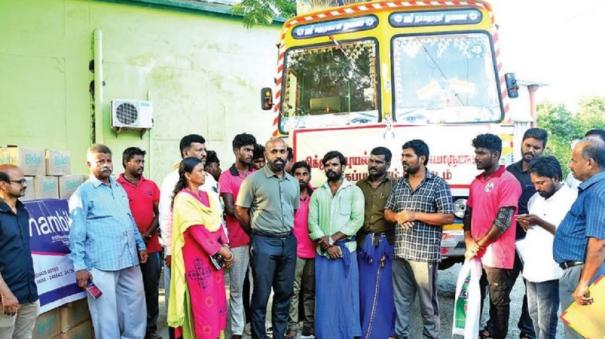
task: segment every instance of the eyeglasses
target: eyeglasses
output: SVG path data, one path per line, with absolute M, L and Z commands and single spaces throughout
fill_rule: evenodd
M 28 181 L 25 179 L 21 179 L 19 180 L 10 180 L 11 183 L 16 183 L 22 186 Z

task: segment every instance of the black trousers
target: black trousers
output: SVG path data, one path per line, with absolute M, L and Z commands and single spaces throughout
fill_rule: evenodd
M 150 253 L 148 259 L 148 260 L 145 264 L 141 264 L 140 266 L 143 277 L 143 281 L 145 293 L 147 309 L 147 332 L 153 332 L 157 331 L 157 324 L 159 313 L 159 282 L 161 271 L 160 253 Z
M 483 274 L 480 283 L 482 300 L 481 305 L 483 310 L 483 303 L 486 293 L 486 288 L 489 292 L 490 308 L 491 333 L 494 338 L 501 339 L 507 338 L 508 327 L 510 308 L 510 293 L 515 282 L 513 269 L 508 269 L 492 268 L 484 266 Z
M 524 286 L 524 294 L 522 304 L 521 314 L 518 321 L 517 326 L 521 333 L 532 338 L 536 338 L 536 336 L 532 320 L 530 316 L 528 308 L 527 295 L 527 291 L 526 282 L 523 278 Z M 523 268 L 523 264 L 518 255 L 515 251 L 515 259 L 513 269 L 513 285 Z M 491 333 L 495 332 L 492 319 L 492 311 L 491 311 L 493 307 L 490 300 L 490 317 L 487 322 L 486 327 Z

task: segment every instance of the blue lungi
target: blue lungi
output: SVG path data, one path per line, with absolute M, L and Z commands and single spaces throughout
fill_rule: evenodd
M 360 281 L 360 305 L 361 315 L 362 339 L 384 339 L 394 335 L 394 326 L 396 315 L 393 296 L 392 271 L 392 267 L 394 251 L 393 247 L 387 240 L 385 234 L 368 234 L 358 250 L 358 257 Z M 375 237 L 379 238 L 375 247 Z
M 323 256 L 317 256 L 315 260 L 316 286 L 315 327 L 315 338 L 320 339 L 351 339 L 361 335 L 359 308 L 359 276 L 356 252 L 351 252 L 341 258 L 333 260 Z M 340 246 L 343 251 L 349 251 L 346 247 Z

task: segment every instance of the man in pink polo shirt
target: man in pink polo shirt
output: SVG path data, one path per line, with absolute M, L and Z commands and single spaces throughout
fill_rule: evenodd
M 297 240 L 297 259 L 293 292 L 290 308 L 288 329 L 286 338 L 296 338 L 297 334 L 299 321 L 303 321 L 302 333 L 303 337 L 314 335 L 315 282 L 315 245 L 309 236 L 308 221 L 308 217 L 310 198 L 313 191 L 309 183 L 311 179 L 311 168 L 305 161 L 300 161 L 293 164 L 291 168 L 292 173 L 299 182 L 300 188 L 300 198 L 299 206 L 294 216 L 294 234 Z M 299 317 L 299 293 L 302 287 L 303 292 L 302 297 L 304 312 L 304 317 Z
M 229 306 L 230 312 L 232 339 L 240 339 L 244 330 L 245 322 L 245 318 L 243 298 L 243 291 L 244 281 L 250 260 L 249 251 L 250 237 L 242 227 L 235 216 L 235 203 L 242 183 L 247 176 L 254 172 L 254 168 L 252 168 L 252 160 L 254 148 L 256 141 L 254 136 L 246 133 L 242 133 L 235 136 L 232 142 L 232 146 L 236 161 L 231 167 L 220 175 L 219 182 L 219 190 L 225 206 L 226 222 L 229 238 L 229 244 L 235 260 L 233 265 L 230 270 L 229 278 L 230 294 Z
M 161 192 L 155 182 L 147 179 L 143 176 L 145 157 L 146 152 L 136 147 L 129 147 L 124 150 L 122 160 L 124 171 L 117 180 L 127 193 L 131 212 L 134 219 L 147 247 L 148 258 L 147 262 L 140 265 L 143 278 L 147 311 L 147 326 L 145 339 L 154 339 L 161 338 L 157 333 L 157 324 L 159 313 L 159 282 L 161 269 L 160 252 L 162 248 L 158 238 L 158 206 Z
M 481 281 L 481 293 L 485 297 L 485 287 L 489 288 L 489 297 L 493 306 L 490 310 L 490 317 L 493 321 L 494 329 L 493 338 L 506 338 L 508 328 L 510 301 L 510 292 L 514 284 L 513 268 L 515 255 L 515 226 L 518 202 L 522 191 L 518 180 L 499 163 L 502 147 L 502 141 L 498 136 L 491 134 L 482 134 L 473 139 L 472 144 L 475 149 L 475 160 L 477 169 L 484 171 L 476 177 L 471 184 L 464 221 L 466 252 L 466 258 L 477 257 L 481 259 L 484 271 Z

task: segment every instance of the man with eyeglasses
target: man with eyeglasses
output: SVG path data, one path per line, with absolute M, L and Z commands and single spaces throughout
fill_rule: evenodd
M 20 168 L 14 165 L 5 164 L 0 166 L 0 303 L 0 338 L 31 338 L 39 308 L 39 302 L 31 253 L 29 243 L 29 214 L 19 198 L 24 196 L 27 187 L 25 178 Z

